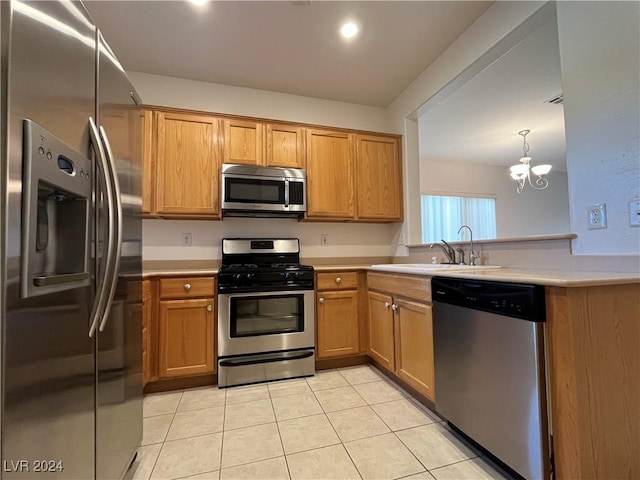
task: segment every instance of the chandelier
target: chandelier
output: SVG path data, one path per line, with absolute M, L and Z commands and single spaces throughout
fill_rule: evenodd
M 523 156 L 520 160 L 520 163 L 510 167 L 510 174 L 512 179 L 516 181 L 517 189 L 518 194 L 522 193 L 527 180 L 531 187 L 538 190 L 542 190 L 547 188 L 549 183 L 545 176 L 551 170 L 552 166 L 547 164 L 534 166 L 530 165 L 531 158 L 528 154 L 529 150 L 529 145 L 526 140 L 526 136 L 530 133 L 530 130 L 522 130 L 518 132 L 523 138 Z M 531 172 L 536 177 L 532 183 Z

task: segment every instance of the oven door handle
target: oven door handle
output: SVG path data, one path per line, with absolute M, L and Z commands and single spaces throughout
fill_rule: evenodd
M 267 363 L 278 362 L 286 360 L 297 360 L 310 357 L 314 355 L 314 350 L 304 350 L 306 351 L 294 352 L 286 352 L 263 355 L 257 355 L 239 358 L 221 360 L 219 363 L 220 366 L 229 367 L 234 367 L 251 365 Z

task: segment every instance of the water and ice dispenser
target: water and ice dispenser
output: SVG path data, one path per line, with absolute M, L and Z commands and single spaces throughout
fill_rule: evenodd
M 23 120 L 23 195 L 22 230 L 21 296 L 25 298 L 89 285 L 90 280 L 89 267 L 91 236 L 91 216 L 92 174 L 91 161 L 30 120 Z

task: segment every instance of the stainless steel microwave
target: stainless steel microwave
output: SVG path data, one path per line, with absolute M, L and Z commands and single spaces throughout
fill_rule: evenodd
M 250 166 L 244 165 L 222 164 L 221 207 L 224 216 L 253 216 L 260 217 L 301 216 L 306 210 L 306 171 L 301 169 Z

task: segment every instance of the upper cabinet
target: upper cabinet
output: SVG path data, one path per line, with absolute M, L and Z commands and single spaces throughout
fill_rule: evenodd
M 235 119 L 224 119 L 224 142 L 223 147 L 224 163 L 251 165 L 264 165 L 264 148 L 263 139 L 264 125 L 260 123 Z
M 156 214 L 170 216 L 219 217 L 219 191 L 218 187 L 219 163 L 218 118 L 210 116 L 162 112 L 156 112 L 154 118 L 157 130 L 156 149 Z
M 266 124 L 266 166 L 293 168 L 305 168 L 305 150 L 304 146 L 305 138 L 305 128 L 294 125 L 272 124 Z
M 219 116 L 160 107 L 142 111 L 140 118 L 143 135 L 143 176 L 142 213 L 147 217 L 206 219 L 220 219 L 220 165 L 224 163 L 259 166 L 307 169 L 307 209 L 305 221 L 380 222 L 401 221 L 403 217 L 402 174 L 399 135 L 374 134 L 340 129 L 317 129 L 303 125 Z
M 306 140 L 307 162 L 307 218 L 311 219 L 342 220 L 352 220 L 355 216 L 354 187 L 354 165 L 355 135 L 347 133 L 327 130 L 307 130 Z
M 402 180 L 399 150 L 397 138 L 365 135 L 357 135 L 356 159 L 357 195 L 357 218 L 371 220 L 402 220 Z
M 266 124 L 258 122 L 235 119 L 224 119 L 224 139 L 223 148 L 224 163 L 293 168 L 305 168 L 304 136 L 305 129 L 299 126 L 279 124 Z

